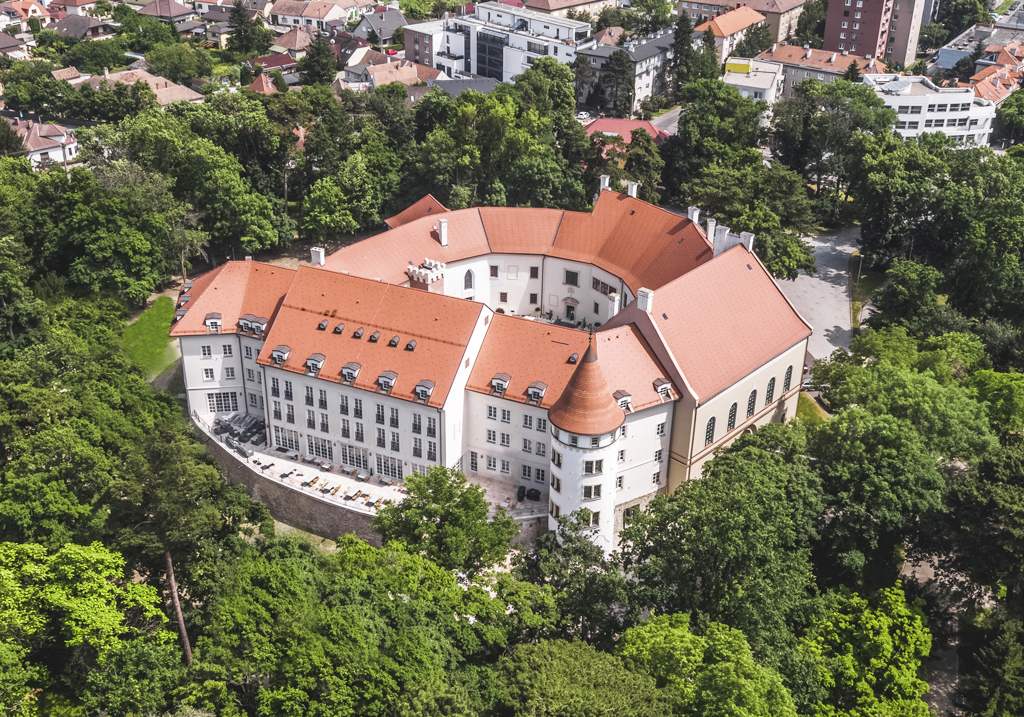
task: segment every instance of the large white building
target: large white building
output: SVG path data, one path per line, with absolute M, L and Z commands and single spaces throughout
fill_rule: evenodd
M 251 261 L 230 262 L 185 285 L 171 334 L 180 341 L 190 411 L 206 424 L 219 415 L 241 410 L 265 419 L 271 444 L 396 479 L 438 464 L 459 467 L 470 478 L 546 489 L 552 529 L 558 516 L 586 507 L 592 511 L 593 537 L 606 551 L 613 550 L 629 514 L 658 494 L 696 477 L 716 449 L 761 425 L 793 417 L 810 328 L 793 309 L 751 249 L 753 235 L 735 235 L 710 219 L 702 229 L 695 207 L 686 218 L 605 189 L 590 214 L 549 209 L 477 208 L 449 212 L 430 196 L 387 222 L 393 229 L 327 256 L 314 248 L 312 265 L 292 270 Z
M 925 76 L 906 76 L 887 74 L 868 74 L 862 76 L 862 81 L 871 87 L 886 105 L 897 112 L 897 132 L 904 138 L 916 137 L 926 133 L 938 132 L 948 135 L 960 143 L 982 145 L 988 145 L 996 117 L 996 105 L 993 101 L 977 97 L 972 87 L 937 87 Z

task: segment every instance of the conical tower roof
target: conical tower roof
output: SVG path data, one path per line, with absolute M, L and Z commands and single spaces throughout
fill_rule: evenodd
M 610 433 L 618 429 L 624 421 L 624 412 L 614 399 L 610 390 L 591 340 L 591 343 L 561 395 L 549 411 L 549 419 L 553 425 L 568 432 L 585 435 L 597 435 Z

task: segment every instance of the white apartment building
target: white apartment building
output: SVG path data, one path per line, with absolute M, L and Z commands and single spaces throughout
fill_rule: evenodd
M 590 36 L 591 28 L 589 23 L 566 19 L 496 2 L 488 2 L 475 5 L 474 14 L 406 26 L 405 32 L 406 59 L 442 70 L 451 77 L 470 73 L 508 83 L 529 68 L 539 57 L 549 56 L 567 65 L 575 59 L 577 44 Z
M 765 127 L 769 124 L 774 104 L 782 98 L 785 87 L 785 72 L 781 63 L 751 59 L 730 57 L 725 64 L 725 72 L 721 78 L 724 83 L 737 89 L 742 97 L 766 102 L 768 109 L 760 118 L 760 124 Z
M 964 144 L 988 145 L 995 120 L 996 106 L 994 102 L 976 97 L 973 87 L 939 88 L 926 77 L 885 74 L 862 75 L 862 81 L 871 87 L 887 106 L 895 110 L 898 116 L 896 129 L 903 138 L 916 137 L 929 132 L 941 132 Z
M 587 507 L 593 540 L 610 553 L 631 513 L 657 495 L 700 476 L 703 464 L 740 434 L 794 416 L 809 328 L 752 253 L 753 234 L 734 234 L 711 219 L 701 228 L 696 207 L 684 218 L 625 195 L 602 190 L 592 214 L 543 209 L 487 208 L 448 211 L 430 196 L 388 221 L 392 229 L 327 256 L 314 248 L 312 265 L 293 270 L 250 261 L 230 262 L 185 285 L 171 335 L 180 341 L 189 412 L 204 424 L 232 412 L 249 412 L 266 420 L 270 444 L 388 478 L 400 478 L 439 465 L 458 467 L 472 480 L 507 483 L 510 492 L 541 487 L 548 496 L 549 528 L 557 528 L 557 517 Z
M 662 83 L 663 71 L 674 54 L 672 48 L 674 36 L 671 28 L 631 40 L 621 47 L 610 46 L 594 42 L 585 43 L 579 47 L 578 53 L 586 57 L 595 71 L 594 85 L 586 89 L 583 95 L 576 99 L 581 102 L 587 102 L 587 96 L 597 81 L 606 71 L 606 64 L 611 55 L 618 50 L 623 50 L 628 54 L 633 66 L 634 74 L 634 82 L 632 107 L 634 112 L 639 111 L 642 101 L 663 90 Z M 593 104 L 606 104 L 601 98 L 595 98 Z

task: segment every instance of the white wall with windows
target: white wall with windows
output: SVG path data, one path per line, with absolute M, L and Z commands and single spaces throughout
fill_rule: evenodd
M 558 518 L 585 508 L 591 511 L 590 521 L 593 532 L 590 538 L 608 554 L 618 545 L 615 533 L 616 475 L 615 471 L 619 432 L 597 436 L 571 434 L 552 426 L 550 433 L 552 444 L 548 527 L 556 531 Z
M 182 354 L 183 372 L 189 409 L 207 418 L 212 414 L 224 414 L 236 411 L 247 411 L 238 338 L 233 334 L 211 334 L 207 335 L 181 337 L 179 341 Z
M 473 391 L 466 391 L 465 452 L 463 464 L 467 470 L 472 470 L 472 454 L 476 454 L 477 469 L 473 472 L 499 479 L 516 480 L 528 487 L 547 486 L 551 443 L 546 410 L 535 405 L 508 400 L 496 395 L 487 395 Z

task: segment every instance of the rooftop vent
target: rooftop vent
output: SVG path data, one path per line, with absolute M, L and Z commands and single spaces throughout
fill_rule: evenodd
M 327 329 L 329 323 L 327 319 L 323 319 L 318 325 L 317 330 L 324 331 Z
M 414 351 L 416 347 L 417 343 L 416 340 L 410 340 L 406 345 L 405 350 L 410 351 Z
M 368 341 L 372 343 L 377 343 L 380 337 L 380 331 L 376 331 L 369 337 Z
M 342 334 L 346 325 L 343 323 L 338 323 L 335 327 L 333 331 L 334 334 Z
M 388 346 L 391 347 L 396 347 L 399 345 L 400 341 L 400 337 L 396 335 L 389 341 Z
M 578 363 L 579 357 L 578 353 L 573 352 L 568 359 L 568 363 L 573 364 L 574 364 Z
M 361 339 L 364 333 L 364 328 L 360 327 L 354 333 L 352 338 Z

